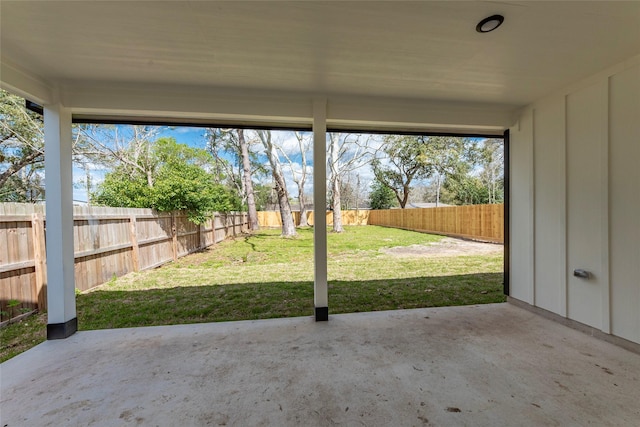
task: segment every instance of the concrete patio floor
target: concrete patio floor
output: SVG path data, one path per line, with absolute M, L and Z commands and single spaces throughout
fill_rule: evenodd
M 640 426 L 640 355 L 595 338 L 505 302 L 501 304 L 335 315 L 327 323 L 316 323 L 310 318 L 298 318 L 79 332 L 66 340 L 48 341 L 1 365 L 0 426 L 201 426 L 212 425 L 245 426 L 423 426 L 560 426 L 583 425 Z

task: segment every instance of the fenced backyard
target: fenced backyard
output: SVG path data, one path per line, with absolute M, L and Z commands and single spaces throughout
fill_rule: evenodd
M 212 245 L 246 230 L 247 222 L 246 213 L 216 214 L 200 226 L 188 221 L 186 214 L 181 212 L 159 213 L 146 209 L 111 208 L 74 206 L 75 287 L 83 292 L 109 280 L 132 272 L 150 269 Z M 0 203 L 0 266 L 0 307 L 2 314 L 1 321 L 5 322 L 37 309 L 46 310 L 46 266 L 45 233 L 46 223 L 44 205 Z
M 184 212 L 158 213 L 148 209 L 111 208 L 74 206 L 75 286 L 81 291 L 89 290 L 110 280 L 130 273 L 154 268 L 242 233 L 247 227 L 247 213 L 216 214 L 201 226 L 191 223 Z M 0 203 L 0 272 L 0 321 L 6 322 L 38 309 L 45 311 L 47 306 L 46 293 L 45 207 L 41 205 Z M 503 205 L 475 205 L 424 209 L 358 210 L 341 211 L 344 225 L 374 225 L 503 243 Z M 280 227 L 280 212 L 258 212 L 261 227 Z M 326 212 L 327 224 L 332 225 L 332 212 Z M 308 212 L 308 221 L 313 226 L 314 212 Z M 295 221 L 299 222 L 299 213 L 295 212 Z

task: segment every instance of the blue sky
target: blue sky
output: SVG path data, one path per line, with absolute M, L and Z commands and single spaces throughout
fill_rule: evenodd
M 206 128 L 200 127 L 175 127 L 171 128 L 167 128 L 160 133 L 160 137 L 174 137 L 178 143 L 182 143 L 194 147 L 205 149 L 206 147 L 206 141 L 205 132 Z

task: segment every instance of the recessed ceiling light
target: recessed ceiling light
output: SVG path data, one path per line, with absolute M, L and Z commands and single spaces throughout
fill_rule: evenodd
M 482 20 L 478 23 L 476 27 L 476 31 L 480 33 L 487 33 L 492 31 L 496 29 L 503 23 L 504 19 L 503 15 L 493 15 Z

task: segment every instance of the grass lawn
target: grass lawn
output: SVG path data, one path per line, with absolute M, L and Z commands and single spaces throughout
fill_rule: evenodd
M 226 241 L 202 252 L 191 255 L 157 269 L 131 274 L 111 281 L 89 292 L 77 295 L 77 309 L 80 330 L 284 317 L 313 315 L 313 229 L 303 229 L 295 239 L 282 239 L 279 230 L 263 230 L 253 235 Z M 436 243 L 443 237 L 396 229 L 368 226 L 364 227 L 346 227 L 344 234 L 328 234 L 329 311 L 335 313 L 501 302 L 505 300 L 502 290 L 502 254 L 443 257 L 400 257 L 381 253 L 381 248 Z M 41 314 L 0 330 L 1 338 L 0 360 L 5 360 L 43 340 L 46 318 Z

